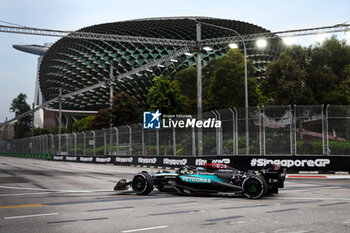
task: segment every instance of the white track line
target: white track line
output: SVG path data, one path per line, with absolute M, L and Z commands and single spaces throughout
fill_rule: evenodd
M 287 175 L 286 178 L 289 179 L 350 179 L 350 175 L 326 175 L 318 174 L 312 175 L 308 174 L 304 175 L 302 174 L 299 174 L 295 175 Z
M 28 218 L 33 217 L 37 217 L 48 216 L 57 215 L 60 213 L 49 213 L 47 214 L 42 214 L 30 215 L 20 216 L 4 217 L 5 220 L 14 219 Z
M 17 196 L 21 196 L 34 195 L 38 195 L 51 194 L 56 192 L 41 192 L 39 193 L 24 193 L 8 194 L 0 194 L 0 197 Z
M 21 187 L 5 186 L 0 186 L 0 188 L 6 189 L 10 189 L 23 190 L 39 191 L 50 191 L 48 190 L 36 188 L 29 188 Z
M 134 232 L 141 231 L 151 230 L 156 229 L 166 228 L 169 226 L 157 226 L 153 227 L 144 228 L 129 230 L 121 231 L 124 233 Z
M 6 189 L 21 190 L 41 191 L 45 192 L 60 193 L 85 193 L 102 192 L 114 192 L 114 191 L 110 189 L 96 190 L 61 190 L 47 189 L 29 188 L 22 187 L 4 186 L 0 186 L 0 188 Z
M 346 201 L 350 201 L 350 198 L 344 198 L 338 197 L 340 198 L 333 197 L 335 198 L 319 197 L 276 197 L 276 199 L 291 200 L 337 200 Z

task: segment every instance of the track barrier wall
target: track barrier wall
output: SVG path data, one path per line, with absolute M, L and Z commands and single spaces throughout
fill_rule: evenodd
M 7 153 L 6 153 L 0 153 L 0 155 L 5 156 L 28 158 L 41 159 L 65 162 L 79 162 L 86 163 L 109 164 L 127 166 L 131 166 L 169 168 L 178 168 L 185 165 L 194 166 L 204 166 L 205 163 L 223 163 L 242 170 L 258 170 L 269 164 L 281 164 L 289 173 L 294 172 L 310 171 L 327 172 L 350 172 L 350 157 L 346 156 L 330 156 L 326 157 L 314 156 L 243 156 L 205 156 L 201 157 L 185 156 L 122 156 L 96 156 L 62 155 L 40 154 Z
M 49 159 L 65 161 L 108 163 L 123 165 L 171 167 L 181 165 L 181 161 L 186 161 L 187 165 L 197 165 L 198 161 L 203 160 L 229 159 L 231 165 L 240 166 L 248 168 L 257 168 L 268 161 L 279 162 L 290 170 L 301 171 L 350 171 L 350 106 L 319 105 L 311 106 L 301 106 L 278 106 L 248 107 L 249 118 L 245 119 L 245 108 L 232 108 L 212 111 L 203 113 L 203 120 L 211 118 L 221 119 L 222 125 L 220 129 L 203 129 L 203 155 L 198 155 L 198 130 L 189 128 L 177 128 L 143 129 L 142 123 L 116 127 L 99 130 L 57 135 L 50 134 L 15 140 L 0 141 L 0 155 L 8 155 L 27 158 Z M 245 126 L 246 119 L 249 124 L 249 151 L 246 151 Z M 6 127 L 3 127 L 0 136 L 6 137 Z M 175 165 L 168 161 L 177 161 Z

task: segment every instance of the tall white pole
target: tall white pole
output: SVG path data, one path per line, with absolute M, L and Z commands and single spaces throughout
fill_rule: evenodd
M 110 70 L 110 123 L 109 121 L 110 125 L 110 142 L 109 155 L 112 155 L 112 142 L 113 144 L 112 137 L 112 129 L 113 125 L 112 116 L 113 118 L 112 114 L 113 98 L 113 78 L 114 80 L 113 72 L 113 68 L 111 65 Z
M 247 58 L 246 45 L 244 40 L 240 34 L 236 31 L 230 28 L 228 28 L 204 22 L 200 22 L 195 19 L 189 19 L 197 22 L 197 42 L 199 47 L 199 41 L 201 40 L 200 33 L 200 25 L 202 24 L 222 29 L 230 31 L 236 34 L 241 40 L 243 44 L 244 48 L 244 63 L 245 69 L 244 73 L 245 85 L 245 120 L 246 142 L 246 154 L 249 154 L 249 121 L 248 116 L 249 118 L 248 105 L 248 91 L 247 70 Z M 201 93 L 201 70 L 200 55 L 200 51 L 198 51 L 197 56 L 197 77 L 198 99 L 198 119 L 199 117 L 199 113 L 201 117 L 202 115 L 202 105 L 201 100 L 202 102 Z M 198 129 L 198 139 L 203 136 L 202 135 Z M 201 147 L 197 149 L 202 152 L 202 148 Z
M 58 147 L 59 145 L 59 156 L 61 153 L 61 137 L 62 127 L 61 123 L 62 119 L 62 88 L 60 88 L 59 91 L 59 140 L 58 145 L 59 143 Z
M 243 44 L 244 48 L 244 57 L 245 75 L 245 122 L 246 140 L 246 154 L 249 154 L 249 123 L 248 100 L 248 91 L 247 74 L 247 61 L 246 46 L 244 40 L 242 39 Z
M 199 43 L 201 40 L 201 24 L 197 22 L 196 27 L 197 41 L 198 45 L 197 56 L 197 102 L 197 107 L 198 115 L 197 113 L 198 120 L 202 120 L 202 69 L 201 48 L 199 47 Z M 202 128 L 198 128 L 198 156 L 202 156 L 203 154 L 203 133 Z

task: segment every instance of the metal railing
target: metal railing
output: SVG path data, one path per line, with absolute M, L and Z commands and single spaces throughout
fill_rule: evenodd
M 249 135 L 250 155 L 350 155 L 350 106 L 320 105 L 313 106 L 277 106 L 249 107 Z M 0 142 L 0 152 L 25 153 L 43 153 L 58 154 L 60 150 L 62 155 L 87 155 L 91 156 L 108 155 L 127 155 L 190 156 L 198 156 L 197 129 L 193 128 L 176 128 L 144 129 L 140 123 L 131 125 L 121 126 L 94 131 L 90 131 L 67 134 L 55 135 L 51 134 L 16 140 Z M 203 120 L 213 118 L 222 121 L 221 128 L 203 128 L 203 155 L 246 155 L 245 142 L 245 108 L 230 108 L 229 109 L 215 110 L 203 113 Z

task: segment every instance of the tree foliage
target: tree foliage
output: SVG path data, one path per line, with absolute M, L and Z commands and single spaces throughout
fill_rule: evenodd
M 119 126 L 126 125 L 139 122 L 142 120 L 142 112 L 141 108 L 137 103 L 136 99 L 132 96 L 125 92 L 121 92 L 116 94 L 113 98 L 112 111 L 112 122 L 114 126 Z M 97 130 L 110 127 L 111 109 L 100 109 L 93 117 L 92 119 L 86 119 L 86 121 L 90 121 L 88 129 L 92 130 Z
M 89 124 L 89 128 L 92 130 L 99 130 L 104 128 L 108 128 L 109 126 L 110 113 L 108 109 L 100 109 L 94 116 L 92 120 L 91 120 Z
M 160 76 L 153 79 L 153 85 L 150 89 L 147 95 L 147 102 L 150 106 L 150 110 L 155 110 L 159 109 L 161 113 L 167 114 L 171 114 L 184 113 L 184 110 L 187 104 L 187 97 L 181 93 L 180 86 L 177 80 L 171 81 L 169 76 L 164 77 Z
M 315 100 L 310 87 L 306 85 L 308 74 L 305 62 L 308 56 L 306 51 L 300 46 L 295 46 L 285 52 L 283 52 L 275 62 L 271 62 L 267 67 L 266 78 L 261 83 L 261 87 L 264 94 L 269 97 L 270 103 L 278 105 L 299 104 L 314 104 Z
M 180 71 L 175 74 L 174 78 L 178 83 L 182 94 L 191 99 L 195 100 L 197 97 L 197 87 L 196 89 L 197 81 L 197 72 L 195 67 L 190 67 Z
M 245 93 L 244 56 L 240 53 L 238 49 L 230 49 L 225 56 L 213 60 L 204 68 L 203 75 L 203 93 L 204 99 L 203 103 L 205 111 L 206 110 L 225 108 L 236 106 L 237 107 L 243 107 L 245 103 Z M 248 85 L 248 98 L 250 106 L 255 106 L 263 104 L 264 98 L 258 86 L 256 79 L 252 77 L 254 70 L 253 63 L 249 60 L 247 60 L 248 79 L 247 77 Z
M 276 61 L 270 63 L 267 68 L 266 77 L 261 84 L 261 88 L 264 94 L 268 96 L 270 104 L 335 104 L 344 105 L 350 103 L 350 47 L 346 45 L 345 41 L 340 41 L 333 37 L 327 40 L 321 45 L 305 48 L 298 46 L 294 46 L 282 53 Z
M 186 106 L 184 106 L 184 112 L 188 114 L 193 114 L 197 113 L 197 72 L 195 67 L 190 67 L 182 70 L 176 73 L 174 77 L 174 80 L 178 82 L 180 89 L 181 93 L 185 96 L 187 97 L 186 100 Z
M 113 121 L 113 125 L 119 126 L 126 125 L 139 122 L 142 120 L 142 111 L 141 107 L 137 104 L 136 98 L 132 96 L 125 92 L 120 92 L 115 95 L 113 99 L 112 112 Z
M 11 104 L 10 111 L 14 112 L 16 116 L 20 115 L 32 109 L 30 107 L 27 103 L 26 100 L 27 97 L 26 94 L 21 93 L 14 99 L 13 99 Z M 25 137 L 26 133 L 31 129 L 31 124 L 32 120 L 30 115 L 26 117 L 22 118 L 17 121 L 14 126 L 15 133 L 15 137 L 16 139 Z
M 57 126 L 55 127 L 51 130 L 52 135 L 53 134 L 59 134 L 59 126 Z M 68 130 L 66 128 L 62 127 L 61 128 L 61 134 L 68 133 Z
M 74 122 L 72 125 L 72 130 L 73 132 L 77 132 L 86 131 L 90 129 L 89 127 L 90 123 L 94 118 L 94 116 L 87 116 L 89 117 L 85 117 L 79 120 Z
M 230 49 L 226 55 L 220 58 L 211 60 L 202 70 L 202 85 L 203 91 L 202 98 L 204 111 L 208 111 L 213 109 L 217 109 L 231 107 L 243 107 L 245 103 L 244 63 L 244 57 L 238 49 Z M 179 72 L 175 75 L 174 79 L 179 82 L 181 93 L 187 97 L 189 101 L 189 107 L 186 108 L 186 113 L 190 113 L 197 112 L 196 100 L 197 98 L 197 86 L 196 67 L 190 67 Z M 248 58 L 247 62 L 248 80 L 248 97 L 250 106 L 262 105 L 268 100 L 262 93 L 258 85 L 257 79 L 253 77 L 254 68 L 252 63 Z

